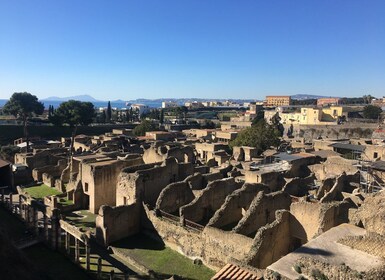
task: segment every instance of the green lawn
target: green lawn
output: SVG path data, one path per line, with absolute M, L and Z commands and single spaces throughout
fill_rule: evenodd
M 73 263 L 61 253 L 53 251 L 42 244 L 38 244 L 31 247 L 27 248 L 23 250 L 27 256 L 35 265 L 41 273 L 47 275 L 49 279 L 62 280 L 73 279 L 86 280 L 93 279 L 87 275 L 85 271 L 84 271 Z
M 211 279 L 215 272 L 203 265 L 195 265 L 192 260 L 165 246 L 162 244 L 149 238 L 142 234 L 120 240 L 111 246 L 119 248 L 132 257 L 138 262 L 150 269 L 161 275 L 177 275 L 189 279 Z
M 75 211 L 66 215 L 65 220 L 69 221 L 69 222 L 77 227 L 81 228 L 85 231 L 89 230 L 93 231 L 96 226 L 95 223 L 96 217 L 97 215 L 90 212 L 86 210 L 81 210 L 79 211 Z
M 44 184 L 40 185 L 26 188 L 24 190 L 34 198 L 38 199 L 39 198 L 43 198 L 47 196 L 60 194 L 62 192 L 60 192 L 54 188 L 52 188 Z
M 65 198 L 61 198 L 60 200 L 59 198 L 59 203 L 63 205 L 64 206 L 72 205 L 74 204 L 73 200 L 69 200 Z
M 24 223 L 22 222 L 6 210 L 0 207 L 0 227 L 11 239 L 16 241 L 22 238 L 24 233 L 26 229 Z

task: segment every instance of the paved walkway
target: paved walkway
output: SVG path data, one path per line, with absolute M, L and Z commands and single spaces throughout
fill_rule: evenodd
M 355 270 L 362 271 L 367 271 L 373 268 L 377 268 L 384 264 L 384 261 L 380 258 L 338 243 L 336 241 L 348 236 L 355 236 L 366 235 L 366 230 L 365 229 L 348 224 L 342 224 L 333 228 L 307 243 L 295 251 L 285 256 L 268 267 L 267 269 L 277 272 L 290 279 L 296 279 L 301 275 L 293 270 L 293 267 L 300 258 L 305 257 L 315 259 L 319 261 L 335 265 L 339 265 L 343 263 Z

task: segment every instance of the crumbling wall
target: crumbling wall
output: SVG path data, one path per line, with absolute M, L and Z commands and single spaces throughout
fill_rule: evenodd
M 292 246 L 292 242 L 290 236 L 290 215 L 289 211 L 284 210 L 276 211 L 276 219 L 271 223 L 259 229 L 253 241 L 253 244 L 246 260 L 246 264 L 259 268 L 265 268 L 285 255 L 290 252 Z
M 291 228 L 291 233 L 293 237 L 300 239 L 302 244 L 303 244 L 329 229 L 342 223 L 348 222 L 348 215 L 349 203 L 345 202 L 321 203 L 301 202 L 297 202 L 290 205 L 291 220 L 290 224 Z
M 186 219 L 197 223 L 206 224 L 218 208 L 220 208 L 224 201 L 227 195 L 231 193 L 235 190 L 241 187 L 240 183 L 235 182 L 234 178 L 228 178 L 211 182 L 202 192 L 202 193 L 198 196 L 190 203 L 180 208 L 180 216 Z
M 209 220 L 208 226 L 224 229 L 230 229 L 236 225 L 243 216 L 248 209 L 252 201 L 259 191 L 263 191 L 268 192 L 268 187 L 262 184 L 253 184 L 245 183 L 241 189 L 235 191 L 231 194 L 227 196 L 225 201 L 221 207 L 216 211 L 213 217 Z
M 234 160 L 239 161 L 243 161 L 245 160 L 245 156 L 244 149 L 240 146 L 234 146 L 232 150 L 233 150 L 233 154 L 232 155 L 234 159 Z
M 185 181 L 170 184 L 162 190 L 157 200 L 156 205 L 156 209 L 159 209 L 168 213 L 178 212 L 179 215 L 179 209 L 180 207 L 189 203 L 195 198 L 193 193 L 188 184 L 185 179 Z
M 299 197 L 304 196 L 307 194 L 309 190 L 311 185 L 314 184 L 315 179 L 314 175 L 310 175 L 309 177 L 303 178 L 298 177 L 292 178 L 285 178 L 286 182 L 286 183 L 282 190 L 290 195 Z
M 230 232 L 226 232 L 216 228 L 206 227 L 203 231 L 199 231 L 184 227 L 178 223 L 161 218 L 156 217 L 153 211 L 149 211 L 145 205 L 145 218 L 149 220 L 142 223 L 145 232 L 154 235 L 160 236 L 164 243 L 171 248 L 193 259 L 201 259 L 205 265 L 213 269 L 217 270 L 221 268 L 227 263 L 234 259 L 239 261 L 243 261 L 247 254 L 252 244 L 252 239 L 241 235 Z
M 175 157 L 178 161 L 180 163 L 184 162 L 185 163 L 191 162 L 193 163 L 195 162 L 195 158 L 194 149 L 190 146 L 185 146 L 181 147 L 174 147 L 169 149 L 167 153 L 167 157 Z
M 189 146 L 185 146 L 171 147 L 167 145 L 159 146 L 152 145 L 152 146 L 144 150 L 143 159 L 145 163 L 150 163 L 161 162 L 168 158 L 173 157 L 180 163 L 195 162 L 195 157 L 193 148 Z
M 321 203 L 325 202 L 329 202 L 337 200 L 341 201 L 343 198 L 342 192 L 347 192 L 351 193 L 354 189 L 355 187 L 350 184 L 353 183 L 358 183 L 359 181 L 359 173 L 358 173 L 351 175 L 347 175 L 344 171 L 342 174 L 338 176 L 333 186 L 330 191 L 326 192 L 322 198 L 319 199 Z
M 139 201 L 143 201 L 154 206 L 162 190 L 171 183 L 181 181 L 194 172 L 192 163 L 184 163 L 178 164 L 174 158 L 169 158 L 164 161 L 161 166 L 156 166 L 152 168 L 143 170 L 139 170 L 134 173 L 127 173 L 128 170 L 123 170 L 119 176 L 117 187 L 117 205 L 130 204 L 137 200 Z
M 275 214 L 276 210 L 287 209 L 287 211 L 290 207 L 291 201 L 290 195 L 281 191 L 267 194 L 263 192 L 259 192 L 257 196 L 253 200 L 249 208 L 243 217 L 239 222 L 237 226 L 233 230 L 234 232 L 249 236 L 253 236 L 258 229 L 265 225 L 274 221 L 276 217 Z
M 322 183 L 322 185 L 318 188 L 316 196 L 317 200 L 318 199 L 322 198 L 325 194 L 331 190 L 335 183 L 335 178 L 326 178 Z
M 268 186 L 271 192 L 280 191 L 285 184 L 286 183 L 284 179 L 283 172 L 279 172 L 272 170 L 274 171 L 246 171 L 245 174 L 245 181 L 248 183 L 259 183 L 264 184 Z
M 43 173 L 47 173 L 54 177 L 60 177 L 61 174 L 64 169 L 67 165 L 67 160 L 65 159 L 60 159 L 62 160 L 58 160 L 57 165 L 50 165 L 38 168 L 33 169 L 32 172 L 33 179 L 36 181 L 42 181 L 42 177 Z
M 339 156 L 328 157 L 324 163 L 316 164 L 307 167 L 313 172 L 317 179 L 321 181 L 327 178 L 336 178 L 344 172 L 349 175 L 355 174 L 358 170 L 356 166 L 353 166 L 358 162 L 355 160 L 351 160 L 345 159 Z
M 56 165 L 58 161 L 59 160 L 64 158 L 60 157 L 55 154 L 67 152 L 66 151 L 66 149 L 58 148 L 54 148 L 56 149 L 48 149 L 44 150 L 34 151 L 34 153 L 19 153 L 15 154 L 15 163 L 18 163 L 26 165 L 32 170 L 36 168 L 38 168 L 51 165 Z
M 364 202 L 357 212 L 357 217 L 362 223 L 367 232 L 379 234 L 385 236 L 385 192 L 384 190 L 375 194 L 369 195 L 366 197 Z
M 112 207 L 104 205 L 100 207 L 98 215 L 96 218 L 96 238 L 99 243 L 105 246 L 107 246 L 113 242 L 126 237 L 136 234 L 140 232 L 141 224 L 141 211 L 139 203 L 133 203 L 135 204 Z
M 163 149 L 160 149 L 163 147 L 160 147 L 150 146 L 149 148 L 145 149 L 143 155 L 143 159 L 144 163 L 148 164 L 151 163 L 161 162 L 167 158 L 167 151 Z M 165 149 L 166 149 L 164 146 L 163 146 Z
M 305 157 L 302 157 L 298 159 L 293 160 L 290 162 L 291 166 L 291 168 L 286 172 L 285 176 L 288 177 L 294 178 L 295 177 L 299 177 L 303 178 L 309 176 L 311 172 L 308 166 L 312 165 L 316 163 L 317 163 L 317 157 L 313 156 L 309 156 Z

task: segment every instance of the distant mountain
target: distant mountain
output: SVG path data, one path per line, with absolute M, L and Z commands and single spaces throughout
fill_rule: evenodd
M 291 99 L 299 100 L 314 99 L 316 99 L 330 97 L 332 96 L 311 95 L 307 94 L 295 94 L 297 95 L 293 95 L 292 94 Z
M 70 100 L 76 100 L 85 102 L 100 102 L 100 100 L 98 100 L 89 95 L 79 95 L 75 96 L 65 97 L 60 97 L 54 96 L 42 99 L 40 100 L 43 101 L 60 101 L 62 102 Z

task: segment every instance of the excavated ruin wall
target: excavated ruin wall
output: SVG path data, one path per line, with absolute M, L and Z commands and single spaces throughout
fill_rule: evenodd
M 234 178 L 227 178 L 225 179 L 217 180 L 210 183 L 208 185 L 192 202 L 180 208 L 180 216 L 186 219 L 200 224 L 203 220 L 207 223 L 216 210 L 220 208 L 224 202 L 227 195 L 231 194 L 235 190 L 241 187 L 240 183 L 235 182 Z
M 276 219 L 275 211 L 284 209 L 288 210 L 290 208 L 291 200 L 290 195 L 281 191 L 267 194 L 260 192 L 253 200 L 249 208 L 245 214 L 233 231 L 245 235 L 249 235 L 254 233 L 260 228 L 265 225 L 272 222 Z
M 290 215 L 289 211 L 285 210 L 280 210 L 276 212 L 276 219 L 271 223 L 267 225 L 260 228 L 257 233 L 253 241 L 253 244 L 246 260 L 246 264 L 259 268 L 265 268 L 285 255 L 290 252 L 292 244 L 290 232 Z
M 253 184 L 245 183 L 241 189 L 235 191 L 227 197 L 225 201 L 221 207 L 216 211 L 214 215 L 209 222 L 208 225 L 213 227 L 220 228 L 230 224 L 237 223 L 242 218 L 245 211 L 247 211 L 252 201 L 259 191 L 263 191 L 268 192 L 268 187 L 262 184 Z
M 168 213 L 173 213 L 177 211 L 179 212 L 180 207 L 189 203 L 195 198 L 193 193 L 188 184 L 185 179 L 185 181 L 170 184 L 162 190 L 157 200 L 156 205 L 156 209 L 159 209 Z
M 230 232 L 226 232 L 215 228 L 205 227 L 203 231 L 196 230 L 181 226 L 178 222 L 175 222 L 161 218 L 156 217 L 153 211 L 150 211 L 145 205 L 145 217 L 148 222 L 142 222 L 144 230 L 152 235 L 158 235 L 166 245 L 192 259 L 201 259 L 205 265 L 213 269 L 217 270 L 221 268 L 227 263 L 234 259 L 241 261 L 245 259 L 252 244 L 252 239 L 241 235 Z

